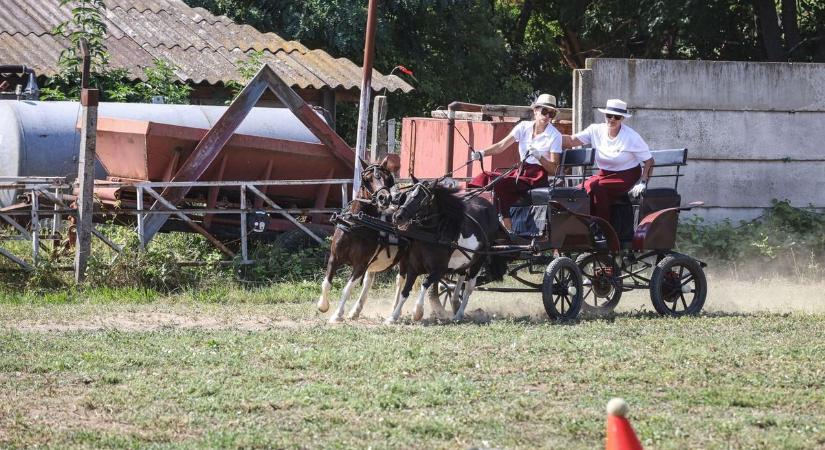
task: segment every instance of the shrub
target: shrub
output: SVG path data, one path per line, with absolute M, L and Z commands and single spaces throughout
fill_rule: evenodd
M 684 221 L 679 225 L 678 247 L 679 251 L 699 257 L 725 263 L 742 264 L 751 263 L 763 272 L 772 272 L 779 275 L 790 275 L 812 279 L 821 279 L 822 275 L 820 270 L 825 252 L 825 215 L 817 212 L 812 208 L 795 208 L 787 200 L 780 201 L 773 199 L 771 208 L 758 218 L 751 221 L 742 221 L 736 226 L 729 220 L 707 225 L 701 217 L 694 217 Z

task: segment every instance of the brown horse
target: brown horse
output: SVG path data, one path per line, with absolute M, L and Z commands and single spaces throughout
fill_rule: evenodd
M 481 197 L 465 199 L 457 195 L 457 190 L 439 185 L 435 182 L 418 182 L 403 198 L 402 203 L 394 213 L 393 221 L 397 228 L 411 238 L 400 265 L 399 275 L 405 281 L 392 313 L 386 320 L 388 324 L 396 322 L 415 281 L 422 274 L 426 274 L 413 314 L 413 320 L 420 320 L 423 316 L 424 297 L 428 289 L 448 272 L 457 274 L 459 278 L 455 291 L 459 292 L 462 284 L 466 278 L 460 305 L 452 320 L 461 321 L 481 267 L 485 266 L 490 280 L 501 280 L 506 270 L 507 258 L 487 253 L 500 228 L 495 206 Z M 438 300 L 431 297 L 431 303 L 436 315 L 442 317 L 447 314 Z
M 387 236 L 382 236 L 379 232 L 363 226 L 355 226 L 349 227 L 337 226 L 333 236 L 325 277 L 322 283 L 321 294 L 317 307 L 320 312 L 326 312 L 329 308 L 329 296 L 332 278 L 340 267 L 345 264 L 352 267 L 352 273 L 342 293 L 337 310 L 329 319 L 329 323 L 340 323 L 344 317 L 345 305 L 355 285 L 363 279 L 363 286 L 357 302 L 348 315 L 348 319 L 358 319 L 367 298 L 368 292 L 374 280 L 375 274 L 389 269 L 397 263 L 400 255 L 399 246 L 390 243 Z M 375 199 L 380 194 L 389 199 L 389 190 L 394 184 L 394 179 L 386 158 L 382 163 L 368 166 L 362 173 L 362 186 L 357 196 L 350 205 L 349 212 L 353 214 L 360 212 L 376 217 L 386 216 L 382 206 Z

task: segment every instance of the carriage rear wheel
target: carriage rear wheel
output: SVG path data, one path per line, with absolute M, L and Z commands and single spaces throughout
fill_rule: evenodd
M 582 276 L 579 268 L 572 259 L 565 257 L 555 258 L 546 268 L 542 285 L 542 298 L 545 310 L 551 319 L 575 319 L 582 308 Z
M 702 310 L 707 294 L 707 282 L 705 274 L 700 265 L 696 260 L 685 255 L 677 254 L 671 254 L 660 261 L 656 266 L 651 277 L 650 292 L 652 303 L 657 312 L 663 315 L 679 316 L 697 314 Z
M 437 296 L 441 304 L 446 308 L 449 306 L 451 311 L 455 314 L 458 310 L 460 306 L 460 297 L 463 292 L 463 284 L 460 286 L 456 285 L 458 276 L 454 274 L 446 274 L 439 282 L 434 284 L 431 288 L 433 290 L 433 294 Z M 450 304 L 447 306 L 447 299 L 450 298 Z
M 602 315 L 610 313 L 618 304 L 622 294 L 621 286 L 620 269 L 611 255 L 593 253 L 591 254 L 582 254 L 576 259 L 576 263 L 580 269 L 583 277 L 583 297 L 582 310 L 588 313 Z

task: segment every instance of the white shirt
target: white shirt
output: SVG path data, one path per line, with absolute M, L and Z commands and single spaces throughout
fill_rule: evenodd
M 608 128 L 606 123 L 592 124 L 582 131 L 573 136 L 578 139 L 585 145 L 589 145 L 596 149 L 595 162 L 600 169 L 615 171 L 620 171 L 630 169 L 639 165 L 652 157 L 649 147 L 639 134 L 623 123 L 618 134 L 613 140 L 608 135 Z
M 549 123 L 544 131 L 534 138 L 533 133 L 534 121 L 524 121 L 517 124 L 511 131 L 509 135 L 514 137 L 519 146 L 520 160 L 524 159 L 529 152 L 530 147 L 536 148 L 542 153 L 542 157 L 549 160 L 549 153 L 562 153 L 562 136 L 560 132 Z M 524 162 L 531 164 L 540 165 L 540 162 L 530 155 Z

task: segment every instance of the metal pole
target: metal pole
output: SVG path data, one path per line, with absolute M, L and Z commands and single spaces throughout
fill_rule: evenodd
M 363 75 L 361 87 L 361 95 L 359 105 L 359 115 L 357 133 L 356 152 L 355 165 L 353 179 L 353 198 L 360 189 L 362 165 L 360 160 L 366 156 L 366 142 L 368 129 L 369 104 L 371 89 L 371 81 L 373 65 L 375 30 L 377 0 L 369 0 L 364 52 Z
M 139 186 L 136 188 L 137 198 L 137 231 L 139 239 L 139 251 L 145 251 L 144 226 L 144 217 L 143 211 L 144 207 L 143 192 L 143 188 Z
M 39 209 L 39 198 L 37 189 L 32 189 L 31 194 L 31 200 L 32 210 L 31 215 L 32 225 L 31 223 L 32 230 L 31 234 L 32 236 L 32 256 L 33 264 L 36 265 L 39 257 L 39 239 L 40 227 L 38 211 Z
M 53 210 L 56 211 L 52 218 L 52 232 L 53 244 L 53 248 L 56 247 L 56 241 L 58 233 L 61 231 L 61 214 L 57 211 L 59 211 L 59 205 L 55 202 L 53 206 Z M 61 199 L 61 194 L 59 188 L 55 188 L 54 194 L 56 198 Z
M 241 251 L 243 263 L 248 260 L 248 242 L 247 219 L 247 215 L 246 208 L 247 204 L 246 191 L 246 186 L 242 185 L 240 188 L 240 209 L 242 210 L 240 218 L 241 238 Z
M 85 272 L 91 247 L 93 209 L 94 169 L 96 142 L 97 110 L 99 99 L 98 89 L 89 89 L 89 52 L 85 41 L 81 41 L 80 45 L 83 56 L 83 65 L 81 99 L 82 112 L 81 117 L 81 134 L 77 181 L 79 190 L 77 221 L 77 243 L 75 259 L 75 281 L 80 284 L 85 278 Z

